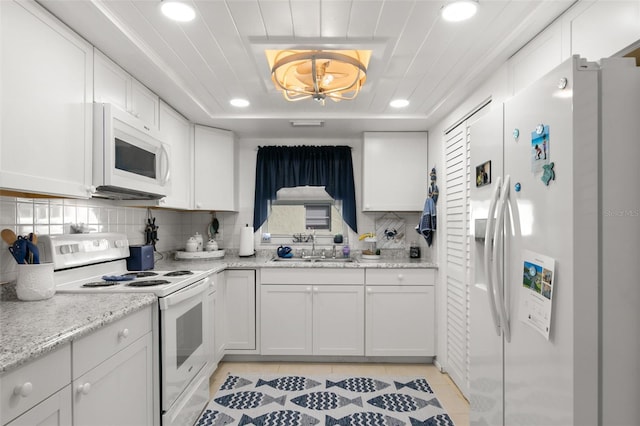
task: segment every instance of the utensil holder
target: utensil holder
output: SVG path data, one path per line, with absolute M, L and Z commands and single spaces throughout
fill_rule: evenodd
M 32 301 L 49 299 L 55 294 L 54 271 L 54 267 L 53 263 L 43 263 L 41 264 L 22 264 L 18 266 L 16 289 L 17 296 L 19 300 L 28 301 Z

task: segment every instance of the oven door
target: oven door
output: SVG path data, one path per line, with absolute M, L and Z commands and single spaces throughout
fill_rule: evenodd
M 161 376 L 162 410 L 167 411 L 176 400 L 185 390 L 196 375 L 206 364 L 205 334 L 206 294 L 209 279 L 206 278 L 168 296 L 159 299 L 161 331 Z

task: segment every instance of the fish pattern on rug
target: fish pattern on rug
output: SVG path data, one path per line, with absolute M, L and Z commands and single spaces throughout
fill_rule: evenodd
M 275 389 L 286 391 L 296 391 L 308 389 L 315 387 L 322 383 L 303 377 L 297 376 L 287 376 L 285 377 L 279 377 L 273 380 L 267 381 L 259 379 L 256 385 L 258 387 L 265 385 L 269 386 Z
M 454 426 L 453 422 L 440 403 L 426 379 L 413 377 L 342 377 L 330 375 L 325 377 L 290 375 L 243 375 L 229 375 L 203 412 L 195 426 L 253 425 L 258 426 L 309 426 L 318 425 L 359 426 Z

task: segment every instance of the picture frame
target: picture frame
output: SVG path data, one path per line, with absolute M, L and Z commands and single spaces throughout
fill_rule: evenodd
M 476 187 L 479 187 L 487 185 L 491 183 L 491 162 L 490 160 L 477 166 L 476 167 Z

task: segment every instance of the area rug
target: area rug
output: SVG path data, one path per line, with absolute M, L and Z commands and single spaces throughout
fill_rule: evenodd
M 209 403 L 195 426 L 214 425 L 298 426 L 327 425 L 353 426 L 360 425 L 383 426 L 453 426 L 453 422 L 440 403 L 426 379 L 420 377 L 310 376 L 286 375 L 229 375 L 220 389 Z

